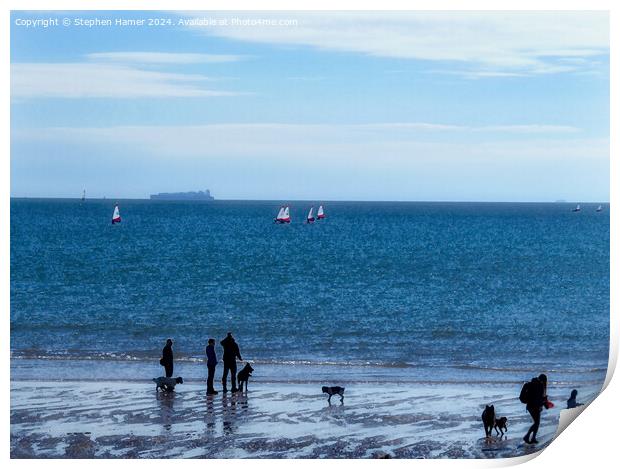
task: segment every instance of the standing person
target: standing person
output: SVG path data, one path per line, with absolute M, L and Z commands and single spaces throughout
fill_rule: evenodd
M 160 365 L 164 366 L 165 372 L 166 377 L 172 377 L 173 373 L 173 354 L 172 349 L 173 341 L 169 338 L 166 343 L 162 351 L 162 357 L 160 360 Z
M 231 332 L 227 332 L 227 337 L 220 342 L 224 350 L 223 357 L 224 367 L 222 379 L 223 388 L 223 392 L 227 393 L 227 377 L 229 370 L 231 374 L 231 385 L 232 387 L 231 392 L 237 392 L 238 390 L 236 386 L 236 376 L 237 370 L 236 359 L 242 360 L 238 346 L 233 337 Z
M 206 348 L 207 364 L 208 371 L 207 386 L 207 395 L 215 395 L 219 393 L 214 389 L 213 384 L 214 377 L 215 373 L 215 369 L 217 365 L 217 357 L 215 351 L 215 339 L 211 338 L 208 340 L 208 344 Z
M 539 443 L 536 439 L 536 435 L 539 428 L 542 410 L 547 404 L 547 393 L 546 395 L 547 378 L 545 374 L 542 374 L 534 378 L 528 383 L 526 403 L 526 409 L 530 414 L 533 420 L 533 423 L 526 434 L 523 439 L 526 443 L 533 444 Z

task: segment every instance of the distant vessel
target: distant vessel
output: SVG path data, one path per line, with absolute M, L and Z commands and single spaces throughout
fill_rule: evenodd
M 313 207 L 311 207 L 307 216 L 306 224 L 307 223 L 313 223 L 315 220 L 313 213 Z
M 596 212 L 602 212 L 603 209 L 601 205 L 599 205 L 596 210 Z
M 572 211 L 575 212 L 580 212 L 581 210 L 579 203 Z
M 319 219 L 320 220 L 325 218 L 324 210 L 322 205 L 320 205 L 318 209 L 317 215 L 317 219 Z
M 119 209 L 118 204 L 116 204 L 114 210 L 112 218 L 112 224 L 119 223 L 121 222 L 121 218 Z
M 83 190 L 82 197 L 81 196 L 81 201 L 84 202 L 85 200 L 85 194 L 86 194 L 85 190 Z
M 289 207 L 287 206 L 282 206 L 279 211 L 277 216 L 275 220 L 276 223 L 284 224 L 285 223 L 290 223 L 290 214 Z
M 197 192 L 193 191 L 187 192 L 165 193 L 151 194 L 150 197 L 151 200 L 192 200 L 211 201 L 215 198 L 210 194 L 210 190 L 206 189 L 205 191 L 199 191 Z

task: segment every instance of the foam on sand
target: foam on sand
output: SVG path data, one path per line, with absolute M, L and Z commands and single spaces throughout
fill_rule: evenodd
M 174 394 L 156 393 L 153 384 L 93 381 L 62 382 L 11 381 L 11 457 L 59 457 L 146 458 L 158 457 L 257 458 L 366 458 L 384 455 L 400 458 L 493 458 L 522 456 L 539 450 L 554 437 L 560 410 L 544 411 L 538 440 L 542 443 L 535 446 L 522 444 L 521 438 L 530 424 L 530 418 L 516 397 L 512 386 L 498 385 L 475 386 L 460 384 L 398 385 L 347 385 L 345 404 L 328 404 L 319 386 L 304 384 L 251 384 L 248 394 L 221 394 L 207 399 L 203 383 L 180 384 Z M 498 414 L 509 418 L 507 439 L 489 442 L 484 439 L 480 415 L 485 403 L 494 403 Z

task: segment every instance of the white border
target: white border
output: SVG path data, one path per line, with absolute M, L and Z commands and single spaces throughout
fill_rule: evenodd
M 294 4 L 283 0 L 264 0 L 260 2 L 245 0 L 214 0 L 207 2 L 191 0 L 133 0 L 117 1 L 91 0 L 87 2 L 76 0 L 45 1 L 41 0 L 5 0 L 0 8 L 2 19 L 0 30 L 0 53 L 3 91 L 0 96 L 0 141 L 2 152 L 0 175 L 0 193 L 4 216 L 0 218 L 0 256 L 2 260 L 0 296 L 5 318 L 2 324 L 2 341 L 4 348 L 2 367 L 5 376 L 9 376 L 10 317 L 9 313 L 10 205 L 10 105 L 9 69 L 10 10 L 270 10 L 557 10 L 609 10 L 611 19 L 611 100 L 610 155 L 616 154 L 619 131 L 618 112 L 620 105 L 618 101 L 617 85 L 619 78 L 618 34 L 620 9 L 618 2 L 598 0 L 566 0 L 562 1 L 542 0 L 505 0 L 501 2 L 490 0 L 419 0 L 415 1 L 385 0 L 363 3 L 350 0 L 297 0 Z M 611 249 L 611 331 L 610 360 L 606 383 L 607 389 L 579 418 L 579 423 L 572 425 L 552 444 L 529 463 L 529 467 L 607 467 L 611 461 L 618 459 L 615 426 L 620 416 L 620 387 L 617 379 L 609 383 L 617 362 L 619 324 L 615 308 L 617 295 L 615 289 L 618 277 L 618 251 L 612 242 Z M 421 464 L 448 467 L 471 467 L 512 465 L 530 459 L 526 457 L 498 461 L 474 460 L 391 461 L 387 464 L 401 465 Z M 228 467 L 247 466 L 278 468 L 288 466 L 291 461 L 197 461 L 175 460 L 173 465 L 224 464 Z M 610 166 L 611 240 L 618 231 L 618 222 L 614 209 L 618 200 L 617 180 L 618 164 L 612 156 Z M 8 460 L 10 447 L 10 399 L 8 391 L 4 396 L 2 411 L 3 460 Z M 9 460 L 16 467 L 29 467 L 44 464 L 49 467 L 76 467 L 84 465 L 84 461 Z M 168 467 L 170 462 L 163 460 L 118 461 L 96 460 L 87 463 L 101 467 L 111 464 Z M 372 464 L 375 461 L 353 460 L 339 460 L 329 463 L 344 466 Z M 315 461 L 295 460 L 293 464 L 309 467 L 320 463 Z

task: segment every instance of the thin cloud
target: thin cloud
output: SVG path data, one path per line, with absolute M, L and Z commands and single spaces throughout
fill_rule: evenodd
M 582 131 L 578 128 L 573 126 L 542 124 L 527 124 L 476 126 L 472 126 L 418 122 L 406 123 L 382 123 L 351 125 L 346 127 L 353 129 L 376 130 L 399 130 L 422 131 L 429 131 L 433 132 L 442 131 L 447 131 L 501 133 L 521 133 L 525 134 L 558 133 L 574 133 Z
M 321 76 L 291 76 L 286 78 L 288 79 L 286 80 L 297 81 L 305 81 L 309 82 L 322 81 L 327 79 L 327 77 Z
M 13 63 L 11 67 L 11 98 L 165 98 L 233 96 L 239 93 L 208 89 L 203 85 L 210 79 L 202 75 L 174 73 L 139 69 L 128 65 L 100 63 Z
M 132 52 L 102 52 L 87 54 L 87 58 L 94 61 L 127 62 L 137 64 L 184 64 L 207 63 L 224 63 L 237 62 L 245 59 L 247 56 L 238 55 L 216 54 L 184 53 L 148 52 L 143 52 L 136 51 Z
M 243 153 L 250 153 L 264 145 L 268 147 L 288 150 L 288 144 L 302 145 L 364 145 L 368 142 L 383 142 L 389 146 L 401 144 L 408 141 L 414 143 L 424 134 L 440 132 L 463 134 L 467 133 L 488 134 L 530 134 L 538 138 L 547 138 L 554 134 L 579 133 L 581 129 L 569 126 L 547 124 L 471 126 L 417 122 L 419 123 L 382 123 L 330 125 L 326 124 L 239 123 L 215 124 L 184 126 L 122 126 L 94 128 L 54 127 L 16 130 L 12 133 L 14 138 L 75 141 L 108 140 L 129 142 L 150 141 L 157 148 L 162 149 L 169 146 L 174 153 L 176 148 L 187 146 L 187 154 L 204 151 L 205 145 L 212 149 L 217 147 L 221 150 L 235 148 Z M 396 142 L 393 138 L 395 134 L 407 137 Z
M 275 44 L 309 46 L 321 50 L 358 53 L 380 57 L 457 63 L 466 66 L 470 75 L 482 71 L 488 76 L 526 76 L 555 73 L 573 73 L 592 66 L 591 59 L 609 54 L 609 15 L 605 12 L 542 12 L 337 12 L 329 13 L 319 12 L 295 14 L 290 12 L 261 12 L 260 17 L 268 16 L 275 19 L 294 16 L 298 20 L 295 26 L 248 27 L 244 26 L 210 27 L 191 26 L 195 30 L 206 34 L 237 40 Z M 258 14 L 246 13 L 209 12 L 209 16 L 225 19 L 231 17 L 253 18 Z M 568 67 L 558 66 L 557 60 L 562 58 L 581 58 L 586 62 Z M 478 78 L 486 76 L 478 73 Z
M 99 185 L 101 193 L 132 191 L 138 196 L 151 193 L 174 182 L 178 188 L 193 187 L 206 177 L 212 181 L 210 188 L 223 197 L 271 198 L 279 191 L 282 197 L 293 198 L 305 190 L 314 191 L 320 198 L 413 199 L 422 197 L 440 200 L 446 197 L 466 198 L 482 188 L 492 194 L 488 200 L 517 200 L 533 196 L 532 187 L 541 188 L 538 197 L 554 199 L 569 193 L 582 200 L 608 197 L 609 140 L 605 138 L 569 138 L 564 135 L 537 134 L 534 139 L 515 134 L 501 139 L 478 133 L 478 138 L 456 132 L 451 138 L 431 140 L 417 137 L 420 133 L 413 133 L 406 139 L 396 139 L 388 132 L 378 135 L 359 126 L 218 124 L 194 126 L 125 126 L 94 128 L 37 128 L 12 131 L 12 190 L 16 193 L 49 192 L 58 191 L 58 179 L 50 178 L 50 172 L 63 168 L 72 168 L 58 173 L 80 191 L 84 181 L 75 182 L 74 169 L 86 165 L 89 169 L 81 175 L 94 181 L 89 187 Z M 316 181 L 312 188 L 300 189 L 299 180 Z M 113 181 L 100 182 L 102 172 L 114 175 Z M 438 188 L 445 188 L 445 195 L 438 194 Z M 409 192 L 413 186 L 419 195 Z M 42 155 L 41 148 L 50 149 Z
M 475 127 L 471 128 L 472 131 L 481 132 L 498 132 L 531 134 L 554 133 L 576 133 L 582 130 L 572 126 L 552 125 L 534 124 L 532 125 L 507 125 L 487 126 Z

